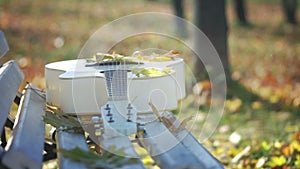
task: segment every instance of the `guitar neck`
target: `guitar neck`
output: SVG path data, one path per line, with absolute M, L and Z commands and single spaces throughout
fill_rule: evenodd
M 124 70 L 120 69 L 118 70 L 108 70 L 104 71 L 106 82 L 108 98 L 110 100 L 128 100 L 127 95 L 127 88 L 128 84 L 127 77 L 127 70 Z

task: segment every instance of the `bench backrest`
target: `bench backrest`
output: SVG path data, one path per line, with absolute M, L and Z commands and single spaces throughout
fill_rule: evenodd
M 45 113 L 45 99 L 42 93 L 32 85 L 28 84 L 22 96 L 13 128 L 13 136 L 9 139 L 8 143 L 5 147 L 5 149 L 1 149 L 0 154 L 1 160 L 0 164 L 13 169 L 30 168 L 28 169 L 42 168 L 44 143 L 44 136 L 45 126 L 42 117 Z M 22 72 L 15 61 L 10 61 L 0 66 L 0 135 L 4 131 L 2 130 L 6 122 L 10 112 L 11 107 L 18 92 L 19 87 L 24 77 Z M 0 31 L 0 58 L 9 50 L 3 32 Z
M 5 37 L 3 32 L 0 30 L 0 59 L 2 57 L 8 52 L 9 48 Z
M 15 62 L 11 61 L 12 62 L 8 62 L 4 65 L 3 66 L 0 62 L 0 96 L 1 94 L 0 103 L 0 133 L 1 134 L 3 128 L 6 121 L 6 117 L 8 116 L 10 109 L 14 99 L 15 98 L 18 91 L 20 85 L 24 77 L 23 73 L 20 70 Z M 9 49 L 4 33 L 0 30 L 0 58 L 4 56 L 7 52 Z

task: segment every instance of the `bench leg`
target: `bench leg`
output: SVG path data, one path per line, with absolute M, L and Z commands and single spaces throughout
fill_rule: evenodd
M 45 143 L 44 146 L 44 151 L 47 153 L 43 155 L 43 159 L 44 163 L 46 161 L 52 160 L 57 158 L 57 154 L 54 150 L 57 148 L 56 144 L 51 144 Z
M 4 148 L 7 144 L 6 137 L 6 133 L 4 128 L 1 135 L 1 146 Z

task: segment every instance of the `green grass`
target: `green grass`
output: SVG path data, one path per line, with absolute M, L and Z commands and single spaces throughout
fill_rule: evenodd
M 239 133 L 242 138 L 239 148 L 248 145 L 254 145 L 261 141 L 287 140 L 290 134 L 300 129 L 299 120 L 300 120 L 298 99 L 300 99 L 299 79 L 300 69 L 300 28 L 284 24 L 281 9 L 277 0 L 265 0 L 263 1 L 247 1 L 249 19 L 252 27 L 241 27 L 236 24 L 231 3 L 228 4 L 229 41 L 229 49 L 233 80 L 228 83 L 228 89 L 227 98 L 233 105 L 228 104 L 218 127 L 216 131 L 208 141 L 204 143 L 219 159 L 225 163 L 229 161 L 230 157 L 220 153 L 222 149 L 226 150 L 233 145 L 227 140 L 233 132 Z M 0 27 L 6 34 L 11 51 L 2 60 L 27 58 L 31 62 L 30 66 L 22 69 L 28 74 L 42 74 L 44 64 L 55 61 L 76 58 L 82 46 L 97 29 L 115 19 L 132 13 L 153 11 L 173 13 L 168 0 L 155 1 L 137 0 L 109 0 L 95 1 L 91 0 L 81 1 L 77 0 L 73 1 L 62 0 L 58 1 L 46 1 L 32 0 L 16 1 L 0 0 Z M 163 48 L 167 50 L 176 49 L 182 52 L 188 65 L 192 65 L 193 61 L 191 51 L 178 41 L 153 35 L 130 37 L 115 46 L 112 51 L 129 55 L 136 50 L 152 47 Z M 186 116 L 194 111 L 193 102 L 193 96 L 188 100 L 183 102 L 186 107 Z M 191 1 L 186 1 L 186 17 L 191 21 L 193 5 Z M 203 122 L 199 119 L 192 131 L 195 135 L 199 135 Z M 64 40 L 63 47 L 55 47 L 54 41 L 57 37 Z M 207 106 L 201 106 L 202 115 L 206 117 Z M 229 110 L 237 104 L 242 104 L 233 110 Z M 227 126 L 229 130 L 219 130 Z M 256 103 L 262 106 L 255 108 Z M 220 142 L 220 146 L 216 146 L 216 142 Z M 241 103 L 234 103 L 239 99 Z M 41 78 L 40 83 L 44 83 Z

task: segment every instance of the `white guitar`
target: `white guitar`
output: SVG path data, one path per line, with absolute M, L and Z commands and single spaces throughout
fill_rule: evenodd
M 85 59 L 62 61 L 47 64 L 45 67 L 46 91 L 46 99 L 47 103 L 58 107 L 64 112 L 69 114 L 88 115 L 99 114 L 100 108 L 108 102 L 110 107 L 112 108 L 109 98 L 107 94 L 108 90 L 106 86 L 105 74 L 100 65 L 95 66 L 95 63 L 90 63 Z M 178 108 L 178 100 L 185 98 L 185 71 L 183 59 L 179 57 L 168 59 L 158 57 L 148 58 L 131 57 L 132 61 L 137 62 L 142 62 L 143 64 L 136 65 L 140 68 L 151 71 L 156 70 L 160 71 L 166 68 L 171 68 L 174 70 L 167 74 L 156 76 L 137 76 L 137 74 L 132 72 L 127 72 L 127 96 L 128 103 L 124 103 L 124 105 L 131 103 L 132 106 L 135 107 L 138 113 L 147 113 L 152 111 L 148 104 L 150 100 L 156 106 L 158 110 L 170 110 Z

